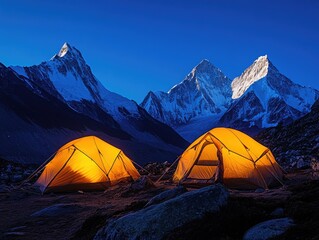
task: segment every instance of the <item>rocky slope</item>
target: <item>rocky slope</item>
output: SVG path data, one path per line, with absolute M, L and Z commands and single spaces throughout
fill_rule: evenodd
M 319 101 L 318 99 L 311 109 L 311 112 L 287 126 L 282 126 L 282 125 L 272 128 L 266 129 L 257 136 L 257 140 L 270 148 L 281 165 L 286 168 L 307 166 L 318 163 L 319 159 Z

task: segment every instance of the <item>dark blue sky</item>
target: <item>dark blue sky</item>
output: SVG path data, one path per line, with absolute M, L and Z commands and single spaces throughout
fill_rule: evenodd
M 6 65 L 33 65 L 49 59 L 58 51 L 64 42 L 68 42 L 80 50 L 96 76 L 108 89 L 140 102 L 149 90 L 169 90 L 172 86 L 181 81 L 190 70 L 203 59 L 208 59 L 231 78 L 236 77 L 260 55 L 268 54 L 269 58 L 280 71 L 292 80 L 300 84 L 319 88 L 319 1 L 313 0 L 268 1 L 192 0 L 182 0 L 178 1 L 168 0 L 157 1 L 121 0 L 108 1 L 96 0 L 86 1 L 56 0 L 52 1 L 34 0 L 30 1 L 0 0 L 0 61 Z

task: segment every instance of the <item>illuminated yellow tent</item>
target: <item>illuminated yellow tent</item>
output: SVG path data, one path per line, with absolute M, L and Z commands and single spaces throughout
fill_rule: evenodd
M 35 185 L 39 186 L 42 192 L 49 192 L 83 190 L 102 190 L 113 184 L 122 180 L 129 179 L 135 180 L 140 177 L 138 172 L 132 163 L 132 161 L 119 149 L 94 136 L 88 136 L 71 141 L 59 149 L 53 158 L 45 167 L 43 172 L 35 184 Z
M 185 184 L 193 184 L 197 185 L 204 184 L 210 184 L 216 182 L 221 182 L 230 188 L 243 189 L 254 189 L 260 187 L 266 189 L 281 182 L 283 175 L 282 169 L 276 161 L 270 150 L 253 139 L 240 131 L 228 128 L 214 128 L 201 136 L 192 143 L 184 152 L 180 157 L 177 168 L 173 176 L 173 181 Z

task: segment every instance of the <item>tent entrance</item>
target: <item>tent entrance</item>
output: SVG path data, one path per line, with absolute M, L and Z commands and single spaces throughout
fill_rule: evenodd
M 218 150 L 214 144 L 215 143 L 209 142 L 207 141 L 201 149 L 193 166 L 190 170 L 188 174 L 185 178 L 185 183 L 189 182 L 190 183 L 195 183 L 210 184 L 214 182 L 215 182 L 215 176 L 219 165 Z

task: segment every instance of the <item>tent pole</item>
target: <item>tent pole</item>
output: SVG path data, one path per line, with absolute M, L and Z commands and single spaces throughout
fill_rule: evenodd
M 180 159 L 181 155 L 177 157 L 176 160 L 172 163 L 170 167 L 165 170 L 165 171 L 156 182 L 157 183 L 162 179 L 164 175 L 168 172 L 175 163 Z
M 283 186 L 285 186 L 283 182 L 269 170 L 268 169 L 267 167 L 266 170 L 268 170 L 273 177 L 276 178 L 277 181 Z M 266 156 L 267 158 L 271 164 L 274 169 L 275 169 L 274 165 L 273 164 L 269 158 L 267 154 Z M 279 169 L 282 169 L 279 164 L 277 165 L 281 168 Z
M 264 184 L 266 190 L 267 189 L 268 190 L 269 189 L 267 184 L 263 176 L 260 172 L 256 165 L 254 163 L 254 167 L 258 173 L 262 180 Z
M 65 167 L 74 154 L 74 152 L 75 152 L 77 148 L 74 148 L 73 152 L 72 153 L 68 159 L 61 168 L 50 181 L 45 188 L 43 192 L 44 193 L 45 191 L 50 185 L 54 180 L 56 177 L 56 176 L 60 174 L 60 173 Z
M 133 163 L 141 169 L 145 171 L 151 175 L 153 175 L 151 173 L 140 165 L 135 162 L 136 161 L 131 160 L 132 162 Z
M 23 181 L 22 182 L 18 187 L 19 188 L 24 184 L 29 181 L 39 172 L 43 170 L 45 166 L 53 157 L 54 156 L 55 156 L 58 151 L 55 152 L 40 165 L 28 178 Z

